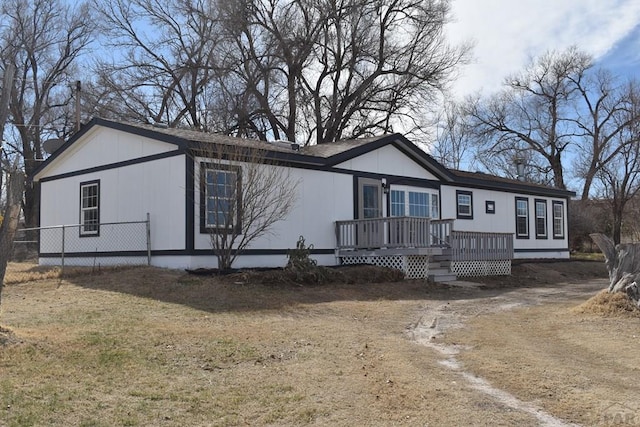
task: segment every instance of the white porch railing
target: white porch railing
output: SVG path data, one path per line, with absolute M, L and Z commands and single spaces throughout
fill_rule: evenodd
M 450 235 L 451 261 L 455 262 L 462 261 L 480 261 L 511 260 L 513 257 L 513 233 L 495 233 L 477 232 L 455 231 L 452 230 Z
M 378 218 L 336 221 L 336 236 L 337 248 L 341 250 L 356 249 L 385 248 L 422 248 L 432 246 L 430 231 L 430 219 L 415 217 L 387 217 Z
M 513 257 L 513 233 L 494 233 L 457 231 L 453 229 L 454 219 L 434 220 L 429 218 L 407 217 L 378 218 L 336 221 L 337 256 L 345 263 L 369 263 L 403 269 L 407 277 L 422 278 L 427 277 L 430 256 L 427 252 L 433 250 L 435 254 L 445 256 L 444 260 L 450 261 L 449 271 L 458 276 L 507 275 L 511 273 L 511 261 Z M 409 249 L 405 254 L 396 254 L 394 249 Z M 416 265 L 412 268 L 408 267 L 412 262 Z M 393 249 L 391 255 L 387 249 Z M 359 249 L 366 249 L 363 254 Z
M 336 241 L 338 250 L 374 249 L 379 248 L 416 248 L 439 247 L 451 249 L 451 261 L 511 260 L 513 256 L 513 233 L 492 233 L 459 231 L 453 230 L 454 219 L 433 220 L 429 218 L 411 217 L 386 217 L 378 218 L 336 221 Z
M 430 222 L 430 230 L 432 242 L 432 246 L 448 247 L 450 244 L 450 239 L 451 233 L 453 229 L 454 219 L 432 219 Z

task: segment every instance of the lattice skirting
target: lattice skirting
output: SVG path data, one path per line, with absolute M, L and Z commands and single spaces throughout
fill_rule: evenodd
M 428 277 L 429 256 L 425 255 L 392 255 L 390 256 L 345 256 L 341 257 L 341 264 L 368 264 L 397 269 L 403 271 L 406 277 L 412 279 L 420 279 Z
M 450 270 L 458 276 L 467 277 L 487 276 L 510 275 L 511 273 L 511 260 L 496 260 L 492 261 L 465 261 L 451 262 Z

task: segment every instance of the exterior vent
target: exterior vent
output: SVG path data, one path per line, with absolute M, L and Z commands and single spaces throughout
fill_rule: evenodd
M 283 140 L 276 140 L 272 141 L 268 141 L 269 144 L 280 147 L 284 148 L 288 148 L 294 151 L 299 151 L 300 147 L 300 145 L 294 142 Z

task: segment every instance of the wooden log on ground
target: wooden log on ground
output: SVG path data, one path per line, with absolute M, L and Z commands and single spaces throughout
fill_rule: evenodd
M 624 292 L 632 298 L 640 306 L 640 243 L 621 244 L 615 245 L 612 240 L 603 234 L 598 233 L 589 235 L 598 246 L 604 254 L 609 275 L 610 282 L 608 291 L 611 293 L 616 292 Z

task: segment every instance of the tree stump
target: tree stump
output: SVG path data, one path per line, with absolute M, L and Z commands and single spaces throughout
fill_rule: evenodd
M 607 268 L 608 269 L 610 282 L 608 290 L 610 293 L 619 292 L 623 292 L 633 299 L 636 304 L 640 306 L 640 273 L 640 243 L 620 244 L 616 246 L 610 238 L 600 233 L 590 234 L 591 237 L 604 254 Z

